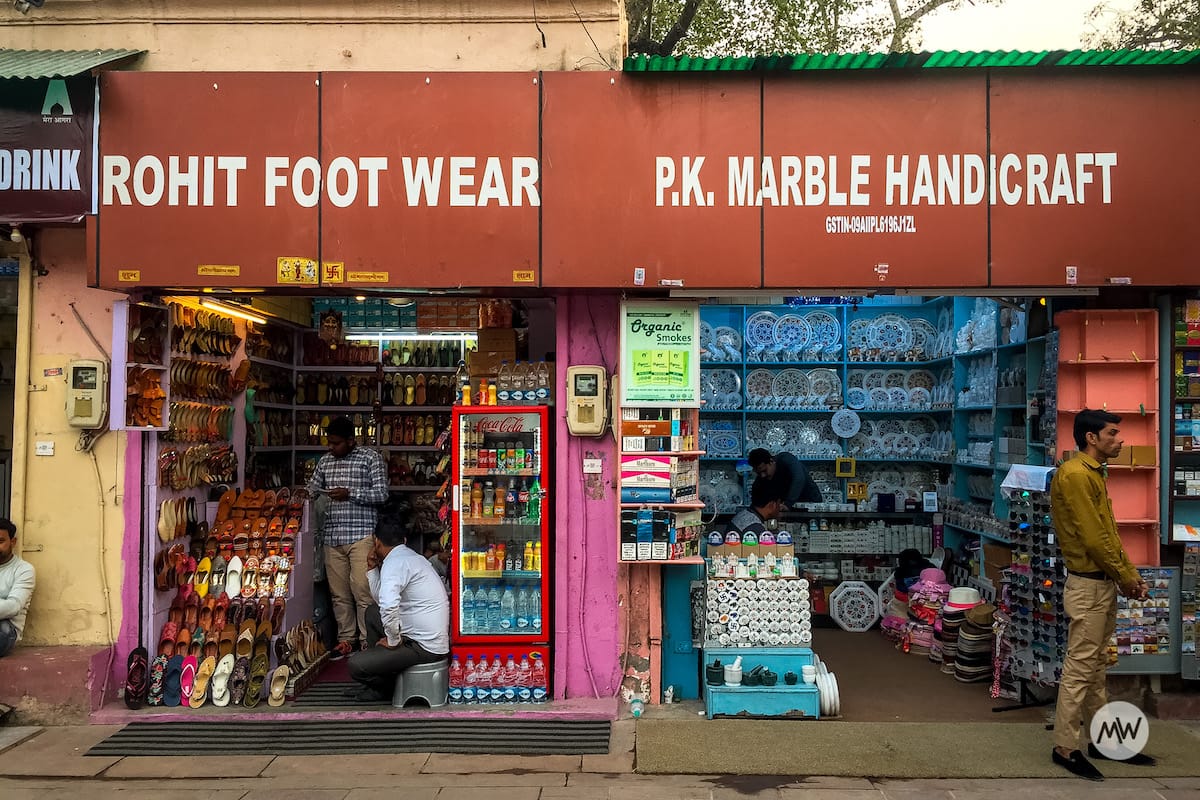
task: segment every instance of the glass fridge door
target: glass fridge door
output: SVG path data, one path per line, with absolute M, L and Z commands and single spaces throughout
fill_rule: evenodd
M 458 507 L 456 523 L 458 569 L 454 639 L 544 641 L 543 597 L 544 509 L 543 494 L 544 410 L 520 411 L 512 408 L 502 411 L 458 410 L 456 433 L 459 444 L 456 455 Z

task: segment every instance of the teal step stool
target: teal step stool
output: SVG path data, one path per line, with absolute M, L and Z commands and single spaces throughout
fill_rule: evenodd
M 743 682 L 747 672 L 760 664 L 779 676 L 776 686 L 742 686 L 735 687 L 704 685 L 706 718 L 743 716 L 760 717 L 802 717 L 818 719 L 820 715 L 820 700 L 817 686 L 803 683 L 802 667 L 815 664 L 813 651 L 809 648 L 704 648 L 704 667 L 711 665 L 718 658 L 724 666 L 731 665 L 738 656 L 742 657 Z M 788 686 L 784 682 L 784 674 L 790 671 L 797 675 L 797 684 Z

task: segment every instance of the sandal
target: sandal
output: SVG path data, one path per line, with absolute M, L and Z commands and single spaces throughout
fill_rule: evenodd
M 225 654 L 219 659 L 211 681 L 210 691 L 213 704 L 219 707 L 226 707 L 229 703 L 230 699 L 229 682 L 235 667 L 235 657 L 231 654 Z
M 181 695 L 180 681 L 183 667 L 184 656 L 176 654 L 166 662 L 163 684 L 163 704 L 169 707 L 174 707 L 180 705 Z
M 285 693 L 288 682 L 290 678 L 290 668 L 285 664 L 281 663 L 271 674 L 269 683 L 270 687 L 268 701 L 268 705 L 272 707 L 281 707 L 285 701 Z
M 210 682 L 216 668 L 216 659 L 211 656 L 207 656 L 196 671 L 193 687 L 190 694 L 189 705 L 192 709 L 197 709 L 204 705 L 208 697 Z
M 259 561 L 256 556 L 250 555 L 245 561 L 242 572 L 241 589 L 241 596 L 244 598 L 252 598 L 256 596 L 258 579 Z
M 237 632 L 233 624 L 226 624 L 219 635 L 218 642 L 218 654 L 222 659 L 227 656 L 231 655 L 234 651 Z
M 190 655 L 184 658 L 180 674 L 180 700 L 179 705 L 188 705 L 194 688 L 198 662 L 194 656 Z
M 422 373 L 417 375 L 415 383 L 414 400 L 413 404 L 421 406 L 426 405 L 427 396 L 426 385 L 426 375 Z
M 249 678 L 244 697 L 244 705 L 248 708 L 255 708 L 260 701 L 263 689 L 269 669 L 269 658 L 265 652 L 260 655 L 256 655 L 250 664 Z
M 272 637 L 272 627 L 269 620 L 265 619 L 258 623 L 253 647 L 253 651 L 256 658 L 259 656 L 268 657 L 270 648 L 270 641 Z
M 127 675 L 124 693 L 124 701 L 127 707 L 132 710 L 140 709 L 146 701 L 149 683 L 148 666 L 148 654 L 145 648 L 139 646 L 130 652 L 127 661 Z
M 254 653 L 255 634 L 257 627 L 255 622 L 251 619 L 247 619 L 242 624 L 236 641 L 234 650 L 235 654 L 239 659 L 244 658 L 248 658 Z
M 241 705 L 245 697 L 249 678 L 250 662 L 248 657 L 238 657 L 235 663 L 229 683 L 229 701 L 236 705 Z

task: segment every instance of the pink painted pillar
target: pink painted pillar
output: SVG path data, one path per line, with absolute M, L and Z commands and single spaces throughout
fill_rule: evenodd
M 565 420 L 565 405 L 561 403 L 552 409 L 556 420 L 555 479 L 557 498 L 553 536 L 555 573 L 553 666 L 556 697 L 612 697 L 619 690 L 620 670 L 618 656 L 621 611 L 617 594 L 617 498 L 614 491 L 617 462 L 616 446 L 611 434 L 598 439 L 569 436 Z M 619 299 L 616 295 L 560 295 L 556 301 L 557 385 L 565 395 L 566 371 L 570 365 L 603 364 L 612 372 L 616 367 Z M 601 458 L 604 471 L 599 475 L 583 475 L 583 457 Z

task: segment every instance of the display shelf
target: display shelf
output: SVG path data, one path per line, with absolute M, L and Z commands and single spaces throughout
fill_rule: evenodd
M 1151 416 L 1157 414 L 1157 409 L 1151 408 L 1127 409 L 1129 408 L 1119 409 L 1100 407 L 1102 408 L 1090 410 L 1103 410 L 1118 415 L 1139 415 Z M 1085 409 L 1079 408 L 1058 408 L 1058 413 L 1075 415 L 1080 413 Z
M 518 470 L 514 471 L 502 470 L 494 470 L 483 468 L 463 468 L 461 471 L 462 476 L 467 477 L 532 477 L 536 475 L 540 476 L 540 471 L 534 470 Z
M 255 408 L 274 409 L 290 411 L 295 408 L 294 405 L 281 403 L 259 401 L 255 400 L 253 404 Z
M 1170 495 L 1171 499 L 1175 501 L 1200 501 L 1200 495 Z
M 866 368 L 919 369 L 946 364 L 952 361 L 954 357 L 949 356 L 929 361 L 880 362 L 848 360 L 844 363 L 846 367 L 852 369 Z M 841 362 L 830 362 L 837 364 Z
M 378 449 L 387 450 L 395 450 L 409 452 L 443 452 L 444 448 L 436 446 L 424 445 L 400 445 L 382 444 L 377 446 Z
M 154 370 L 163 370 L 167 369 L 167 366 L 163 364 L 147 363 L 128 363 L 124 366 L 129 367 Z
M 375 372 L 381 365 L 377 363 L 366 364 L 350 366 L 344 365 L 321 365 L 299 364 L 294 367 L 297 369 L 315 373 L 328 372 L 360 373 Z
M 295 365 L 254 356 L 249 356 L 248 358 L 251 363 L 289 370 L 297 369 Z
M 983 470 L 994 470 L 995 465 L 991 464 L 975 463 L 971 462 L 955 461 L 952 465 L 964 468 Z
M 391 414 L 408 412 L 413 413 L 442 413 L 451 411 L 454 406 L 439 406 L 427 405 L 423 406 L 415 405 L 405 405 L 399 406 L 385 405 L 377 408 L 384 413 L 389 413 Z M 503 408 L 497 405 L 496 408 Z M 367 408 L 372 408 L 368 405 Z
M 1117 518 L 1116 522 L 1118 526 L 1124 525 L 1142 527 L 1159 524 L 1159 520 L 1155 518 Z
M 440 488 L 440 484 L 437 486 L 424 486 L 402 485 L 389 485 L 389 491 L 402 492 L 435 492 Z
M 487 517 L 477 518 L 461 517 L 461 524 L 464 526 L 487 527 L 524 528 L 540 528 L 541 523 L 525 521 L 521 522 L 514 522 L 511 518 L 497 517 Z
M 370 405 L 345 406 L 323 405 L 305 405 L 295 405 L 294 410 L 310 412 L 317 411 L 340 412 L 371 412 L 374 408 Z
M 1200 403 L 1200 397 L 1192 396 L 1180 396 L 1173 399 L 1173 405 L 1177 405 L 1193 403 Z
M 995 349 L 1000 352 L 1017 350 L 1028 347 L 1028 342 L 1024 341 L 1019 342 L 1013 342 L 997 345 Z
M 952 413 L 953 409 L 945 408 L 931 408 L 885 409 L 849 409 L 860 415 L 869 415 L 873 414 L 888 415 L 916 415 L 946 413 Z
M 620 508 L 625 509 L 656 508 L 667 509 L 703 509 L 707 506 L 702 502 L 697 501 L 695 502 L 677 502 L 679 503 L 668 502 L 621 503 Z
M 423 367 L 417 367 L 409 365 L 405 366 L 391 366 L 385 365 L 382 370 L 386 373 L 404 374 L 435 373 L 443 374 L 446 373 L 454 373 L 458 371 L 458 367 L 454 366 L 446 367 L 439 366 Z
M 841 409 L 840 408 L 822 408 L 800 409 L 745 409 L 743 413 L 749 414 L 782 415 L 809 414 L 831 414 Z
M 1106 468 L 1110 471 L 1156 471 L 1159 469 L 1157 465 L 1136 465 L 1114 464 L 1108 464 Z
M 677 559 L 657 560 L 619 560 L 618 564 L 627 564 L 631 565 L 640 564 L 646 565 L 650 564 L 661 565 L 703 565 L 705 562 L 703 557 L 699 556 L 690 556 Z
M 944 527 L 949 528 L 963 532 L 967 534 L 984 538 L 1003 544 L 1013 544 L 1012 539 L 995 534 L 973 529 L 963 526 L 946 522 L 942 522 Z
M 1027 405 L 1023 403 L 1018 404 L 999 404 L 995 405 L 995 409 L 1000 410 L 1021 410 L 1023 411 L 1027 409 Z
M 275 446 L 258 446 L 251 443 L 247 446 L 254 454 L 269 453 L 282 453 L 294 451 L 296 449 L 293 445 Z
M 899 519 L 930 515 L 935 512 L 916 511 L 908 512 L 878 512 L 869 510 L 828 512 L 812 511 L 789 510 L 781 513 L 781 519 L 785 520 L 793 516 L 801 516 L 805 518 L 818 517 L 846 518 L 863 517 L 886 519 Z
M 683 457 L 703 457 L 707 452 L 702 450 L 686 451 L 626 451 L 622 450 L 619 455 L 648 456 Z

